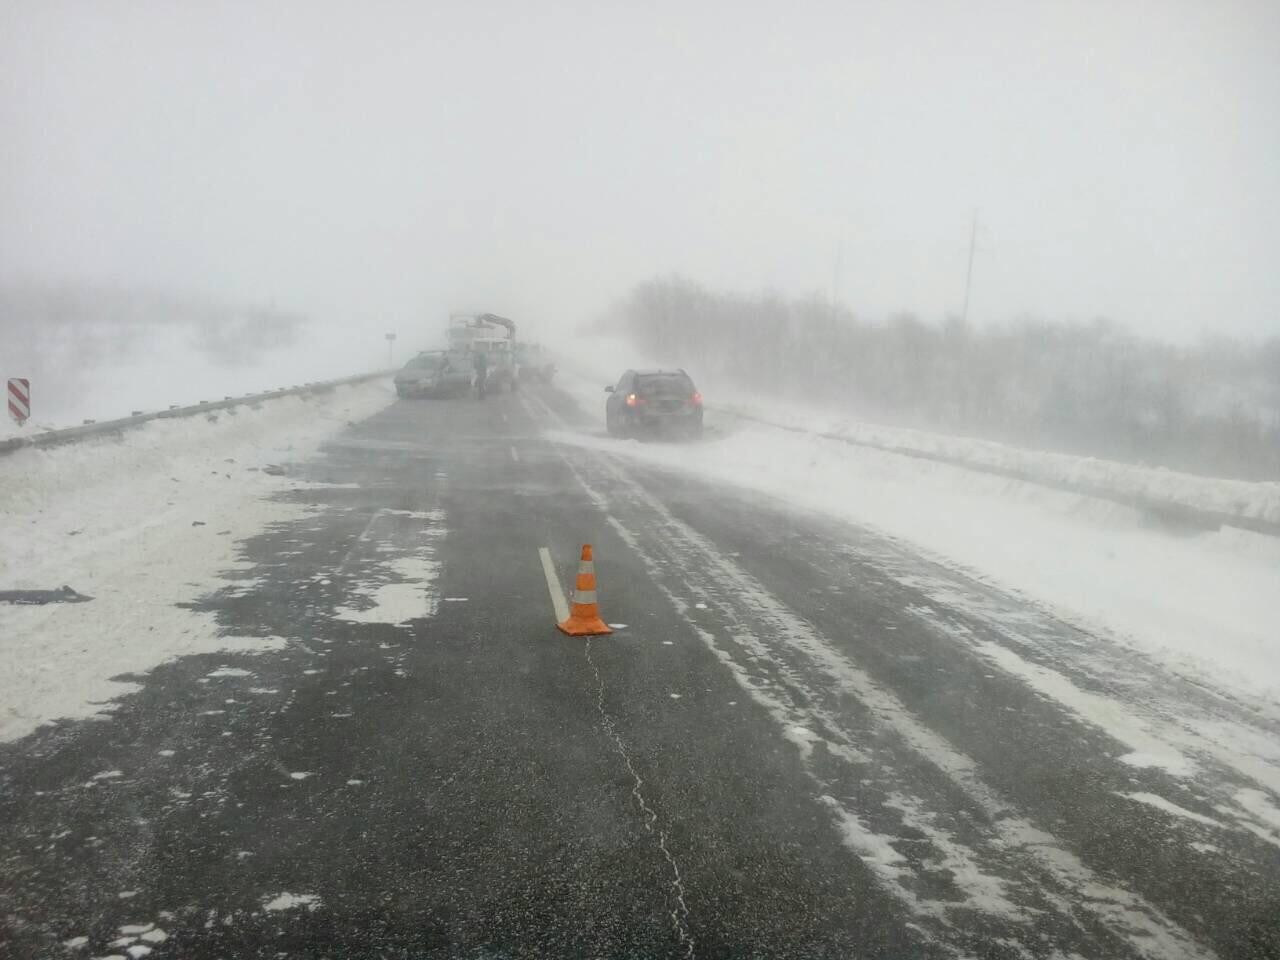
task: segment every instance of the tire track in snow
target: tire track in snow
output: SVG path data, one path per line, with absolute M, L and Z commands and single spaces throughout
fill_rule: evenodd
M 993 603 L 948 591 L 940 598 L 941 588 L 926 577 L 901 574 L 894 579 L 921 592 L 931 604 L 910 606 L 906 610 L 946 642 L 963 644 L 994 667 L 1021 680 L 1041 695 L 1058 703 L 1080 721 L 1129 746 L 1132 752 L 1120 760 L 1134 765 L 1158 767 L 1179 780 L 1187 790 L 1231 819 L 1232 825 L 1218 824 L 1219 829 L 1238 829 L 1280 848 L 1280 832 L 1265 829 L 1266 820 L 1241 802 L 1240 794 L 1259 786 L 1280 799 L 1280 755 L 1274 718 L 1221 704 L 1215 715 L 1205 703 L 1163 697 L 1148 687 L 1133 688 L 1147 678 L 1132 679 L 1113 661 L 1105 680 L 1125 684 L 1135 695 L 1123 700 L 1109 693 L 1097 692 L 1100 669 L 1077 658 L 1052 661 L 1045 656 L 1048 644 L 1037 634 L 1042 628 L 1031 616 L 1014 623 Z M 1271 799 L 1265 804 L 1273 819 L 1279 810 Z M 976 626 L 962 621 L 970 617 Z
M 610 513 L 610 502 L 561 450 L 562 458 L 588 495 L 653 573 L 655 583 L 750 695 L 761 693 L 759 685 L 716 637 L 692 621 L 687 603 L 665 586 L 663 578 L 673 567 L 685 588 L 715 603 L 716 610 L 729 622 L 731 638 L 754 669 L 763 665 L 784 681 L 768 683 L 770 696 L 759 702 L 783 708 L 781 713 L 770 712 L 787 730 L 786 717 L 819 719 L 806 705 L 822 701 L 826 692 L 803 680 L 788 661 L 801 659 L 809 675 L 821 676 L 825 688 L 851 695 L 866 709 L 876 727 L 891 732 L 908 749 L 937 769 L 982 813 L 994 835 L 989 842 L 1005 856 L 1019 859 L 1044 884 L 1038 893 L 1067 923 L 1085 936 L 1099 928 L 1137 955 L 1154 960 L 1202 960 L 1216 955 L 1138 893 L 1108 883 L 1051 834 L 1035 826 L 981 778 L 976 762 L 928 727 L 897 698 L 839 652 L 807 622 L 770 594 L 758 581 L 670 511 L 606 454 L 586 450 L 585 457 L 654 519 L 644 527 L 654 548 L 651 553 L 636 535 Z M 874 840 L 883 854 L 882 836 L 866 834 L 861 818 L 838 802 L 841 834 L 891 893 L 919 917 L 947 924 L 946 908 L 923 900 L 901 881 L 908 878 L 877 867 L 868 845 Z M 957 841 L 942 836 L 945 857 L 959 857 L 990 890 L 1001 894 L 1007 881 L 990 876 L 976 867 L 975 853 Z M 854 739 L 829 712 L 821 724 L 841 746 L 855 748 Z M 993 899 L 993 918 L 1007 922 L 1018 918 Z M 759 636 L 743 626 L 749 618 L 770 628 Z M 905 823 L 910 823 L 914 804 L 897 803 Z M 538 398 L 533 398 L 556 425 L 564 421 Z M 1114 944 L 1098 943 L 1106 956 L 1114 955 Z M 832 798 L 824 792 L 815 798 L 830 807 Z M 788 735 L 805 756 L 807 745 Z M 883 857 L 880 867 L 896 867 L 891 858 Z M 1020 944 L 1005 944 L 1029 956 Z M 788 685 L 806 706 L 799 706 Z M 1023 911 L 1028 923 L 1035 911 Z

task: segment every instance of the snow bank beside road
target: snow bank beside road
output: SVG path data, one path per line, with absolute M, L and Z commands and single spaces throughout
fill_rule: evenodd
M 741 420 L 716 424 L 729 430 L 704 444 L 646 444 L 566 431 L 557 440 L 604 450 L 779 497 L 794 506 L 826 513 L 914 542 L 932 554 L 1004 584 L 1075 619 L 1163 659 L 1184 674 L 1280 702 L 1280 645 L 1275 642 L 1275 625 L 1280 622 L 1280 540 L 1229 528 L 1188 537 L 1150 527 L 1135 510 L 1098 499 L 1010 479 Z M 603 394 L 593 382 L 567 378 L 566 387 L 593 416 L 603 409 Z
M 1014 474 L 1030 481 L 1183 507 L 1188 509 L 1280 525 L 1280 482 L 1250 482 L 1213 478 L 1109 460 L 1019 448 L 992 441 L 953 436 L 906 428 L 882 426 L 785 404 L 766 406 L 731 396 L 719 405 L 724 411 L 773 425 L 826 435 L 883 449 L 919 453 L 978 468 Z
M 763 402 L 760 397 L 731 386 L 702 382 L 695 374 L 709 407 L 784 428 L 826 435 L 882 449 L 919 454 L 1052 486 L 1067 487 L 1128 502 L 1141 501 L 1280 526 L 1280 482 L 1251 482 L 1220 479 L 1096 458 L 1021 448 L 993 441 L 870 423 L 840 413 L 771 398 Z M 564 387 L 590 412 L 603 409 L 603 385 L 613 383 L 626 368 L 650 365 L 678 366 L 674 361 L 659 363 L 637 358 L 628 342 L 614 338 L 593 336 L 558 344 Z
M 311 396 L 290 396 L 220 414 L 150 422 L 117 438 L 101 438 L 49 449 L 23 449 L 0 460 L 0 590 L 70 585 L 95 598 L 92 602 L 31 607 L 0 606 L 0 740 L 13 739 L 57 718 L 91 716 L 107 701 L 133 688 L 110 677 L 145 672 L 170 657 L 227 648 L 264 648 L 269 640 L 220 637 L 212 616 L 176 607 L 218 586 L 218 574 L 238 566 L 237 543 L 268 526 L 297 516 L 303 508 L 268 498 L 300 483 L 264 472 L 261 468 L 305 458 L 349 421 L 365 418 L 395 399 L 386 381 L 374 381 Z
M 146 329 L 122 355 L 63 365 L 32 372 L 20 353 L 5 358 L 6 369 L 0 375 L 31 377 L 32 420 L 20 428 L 5 415 L 0 421 L 0 439 L 79 425 L 86 419 L 102 421 L 128 416 L 135 410 L 153 412 L 184 405 L 270 390 L 382 369 L 387 360 L 386 344 L 381 338 L 335 324 L 314 323 L 301 327 L 299 344 L 265 351 L 248 362 L 226 363 L 192 343 L 190 328 L 180 326 Z M 38 350 L 38 343 L 26 347 Z

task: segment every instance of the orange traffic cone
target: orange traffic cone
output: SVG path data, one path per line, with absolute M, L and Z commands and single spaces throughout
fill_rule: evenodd
M 569 636 L 584 636 L 605 635 L 613 632 L 601 618 L 597 601 L 595 572 L 591 544 L 583 545 L 572 605 L 569 618 L 557 626 L 560 630 Z

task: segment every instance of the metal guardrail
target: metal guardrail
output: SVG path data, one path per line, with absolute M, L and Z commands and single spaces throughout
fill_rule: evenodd
M 167 410 L 143 413 L 101 422 L 91 422 L 78 426 L 0 440 L 0 457 L 22 449 L 54 446 L 123 431 L 155 420 L 185 417 L 246 405 L 253 405 L 276 398 L 328 392 L 340 386 L 360 383 L 393 375 L 394 371 L 386 370 L 339 379 L 314 382 L 237 397 L 225 397 L 221 400 L 171 407 Z
M 1040 476 L 1032 471 L 1000 466 L 894 444 L 858 439 L 832 432 L 814 431 L 791 425 L 782 424 L 735 410 L 715 406 L 715 412 L 793 432 L 807 434 L 847 444 L 1017 480 L 1052 489 L 1093 497 L 1133 508 L 1160 520 L 1210 532 L 1226 526 L 1271 536 L 1280 536 L 1280 522 L 1196 507 L 1176 501 L 1151 497 L 1143 494 L 1116 490 L 1100 485 L 1060 480 Z

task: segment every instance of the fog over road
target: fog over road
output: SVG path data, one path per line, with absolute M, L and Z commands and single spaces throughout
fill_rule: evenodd
M 601 427 L 560 391 L 541 385 L 477 400 L 401 401 L 347 428 L 303 468 L 310 484 L 284 494 L 307 507 L 240 544 L 244 560 L 215 592 L 170 598 L 212 612 L 227 635 L 264 638 L 264 650 L 182 656 L 150 671 L 107 720 L 71 720 L 0 747 L 0 955 L 19 957 L 857 957 L 1280 957 L 1280 864 L 1274 832 L 1241 818 L 1252 797 L 1277 788 L 1274 767 L 1170 732 L 1181 717 L 1275 742 L 1275 721 L 1087 634 L 1016 596 L 951 569 L 886 536 L 627 458 L 624 442 L 563 443 L 562 436 Z M 603 612 L 615 634 L 586 640 L 557 633 L 542 547 L 568 586 L 584 542 L 593 543 Z M 708 416 L 709 441 L 732 426 Z

